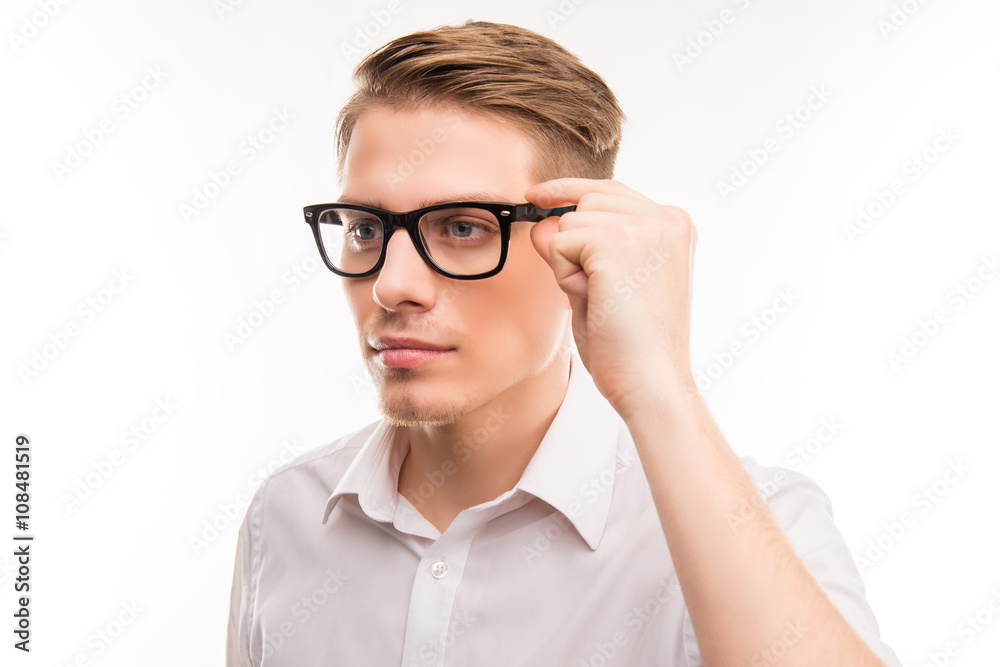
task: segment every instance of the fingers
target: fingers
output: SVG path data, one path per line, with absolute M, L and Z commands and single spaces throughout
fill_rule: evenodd
M 532 243 L 537 251 L 552 269 L 557 281 L 561 288 L 569 295 L 583 298 L 587 297 L 588 278 L 581 266 L 567 256 L 567 249 L 573 257 L 578 258 L 580 251 L 579 247 L 566 248 L 563 241 L 560 251 L 552 252 L 552 239 L 559 231 L 558 217 L 550 217 L 532 226 L 530 236 Z
M 558 218 L 554 217 L 549 217 L 531 226 L 529 233 L 532 243 L 536 250 L 551 268 L 552 262 L 550 258 L 550 243 L 552 236 L 559 232 L 558 225 Z
M 622 197 L 632 200 L 656 204 L 652 200 L 618 181 L 612 179 L 558 178 L 533 185 L 525 192 L 525 196 L 528 201 L 542 207 L 548 208 L 569 205 L 579 205 L 582 197 L 588 193 L 597 193 Z

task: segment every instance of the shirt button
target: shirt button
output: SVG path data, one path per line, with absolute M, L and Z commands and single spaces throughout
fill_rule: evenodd
M 431 566 L 431 573 L 433 577 L 437 579 L 441 579 L 445 577 L 448 572 L 448 568 L 446 563 L 442 561 L 438 561 Z

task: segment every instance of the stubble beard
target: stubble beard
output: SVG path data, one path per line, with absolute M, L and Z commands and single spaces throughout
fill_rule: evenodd
M 438 426 L 452 424 L 471 411 L 473 407 L 466 395 L 464 401 L 453 396 L 434 400 L 432 406 L 423 401 L 415 400 L 413 388 L 408 387 L 409 381 L 416 379 L 416 374 L 413 370 L 404 368 L 381 369 L 381 373 L 373 376 L 374 384 L 377 394 L 377 407 L 387 422 L 394 426 L 406 427 L 413 426 Z

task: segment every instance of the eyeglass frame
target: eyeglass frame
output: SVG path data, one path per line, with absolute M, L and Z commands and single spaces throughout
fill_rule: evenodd
M 508 255 L 511 223 L 520 221 L 539 222 L 550 216 L 559 216 L 576 210 L 576 206 L 542 208 L 530 203 L 518 204 L 495 202 L 466 202 L 441 203 L 407 212 L 397 213 L 363 205 L 343 203 L 315 204 L 303 207 L 304 220 L 310 225 L 321 256 L 328 269 L 340 276 L 351 278 L 364 278 L 376 273 L 383 267 L 387 254 L 388 244 L 397 227 L 405 228 L 413 244 L 423 261 L 436 272 L 449 278 L 463 280 L 471 280 L 487 278 L 498 274 L 505 265 Z M 422 216 L 436 210 L 461 207 L 485 209 L 496 218 L 500 226 L 501 240 L 501 250 L 498 266 L 490 271 L 469 275 L 459 275 L 446 271 L 433 260 L 419 232 L 419 221 Z M 372 214 L 379 218 L 383 225 L 383 240 L 380 256 L 372 269 L 362 273 L 350 273 L 339 270 L 332 263 L 326 253 L 319 226 L 319 213 L 332 208 L 355 210 Z

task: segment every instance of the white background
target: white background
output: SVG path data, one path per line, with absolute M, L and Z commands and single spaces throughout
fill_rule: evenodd
M 555 38 L 608 81 L 629 117 L 616 177 L 650 197 L 688 210 L 699 230 L 691 354 L 713 412 L 736 451 L 767 464 L 794 465 L 818 481 L 832 499 L 836 519 L 856 557 L 878 557 L 863 575 L 884 636 L 906 665 L 921 665 L 955 641 L 954 665 L 994 665 L 1000 642 L 1000 575 L 998 448 L 1000 280 L 983 262 L 1000 254 L 997 208 L 1000 6 L 988 0 L 846 0 L 825 3 L 773 0 L 652 3 L 622 0 L 415 3 L 402 0 L 393 15 L 385 2 L 129 2 L 118 0 L 56 3 L 5 1 L 2 18 L 0 260 L 3 535 L 0 578 L 4 664 L 213 665 L 222 662 L 237 525 L 264 470 L 379 418 L 338 280 L 320 264 L 300 207 L 337 197 L 332 122 L 352 87 L 351 70 L 366 52 L 403 33 L 473 18 L 520 24 Z M 13 446 L 18 432 L 32 438 L 32 654 L 13 651 Z M 878 211 L 897 178 L 902 192 L 860 233 L 848 233 L 862 207 Z M 212 187 L 212 176 L 234 160 L 240 170 L 222 187 Z M 741 167 L 749 176 L 727 197 L 718 190 Z M 226 342 L 243 320 L 257 324 L 237 346 Z M 793 304 L 775 317 L 770 308 L 783 289 Z M 277 290 L 280 298 L 267 317 L 252 314 Z M 939 309 L 945 318 L 930 337 L 920 331 Z M 275 110 L 295 118 L 269 134 Z M 961 624 L 982 610 L 980 631 Z M 839 424 L 832 438 L 820 429 L 825 419 Z M 738 341 L 743 353 L 727 359 L 723 353 Z M 370 42 L 351 53 L 367 25 Z M 770 323 L 752 339 L 755 317 Z M 968 468 L 960 477 L 944 477 L 951 466 Z M 778 149 L 759 160 L 767 139 Z M 913 167 L 926 150 L 926 170 Z

